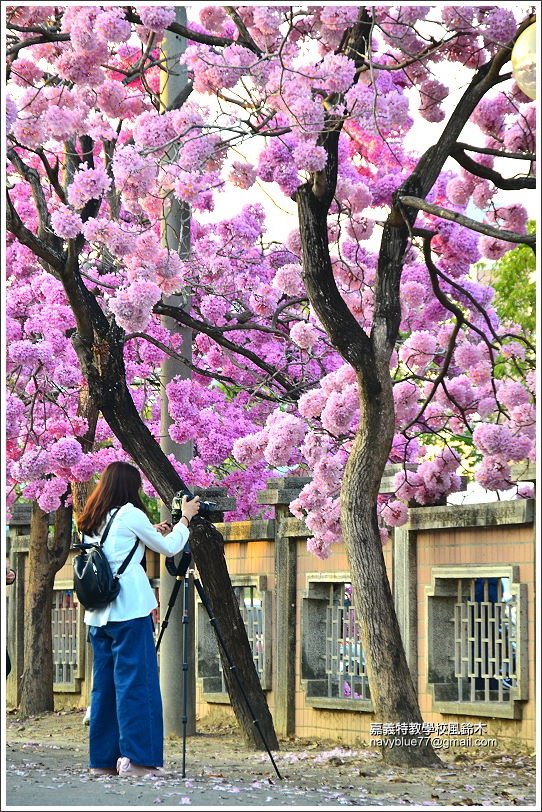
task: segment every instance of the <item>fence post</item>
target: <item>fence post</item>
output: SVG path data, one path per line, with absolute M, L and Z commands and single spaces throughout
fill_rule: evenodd
M 260 492 L 258 500 L 260 504 L 275 505 L 275 582 L 274 611 L 275 625 L 273 667 L 274 721 L 276 731 L 279 736 L 290 736 L 295 734 L 296 652 L 297 648 L 296 628 L 297 592 L 297 539 L 287 536 L 284 531 L 284 520 L 291 516 L 288 506 L 299 494 L 303 486 L 309 482 L 309 478 L 299 477 L 291 477 L 268 480 L 266 491 Z
M 417 633 L 418 613 L 417 590 L 417 533 L 407 527 L 394 527 L 393 578 L 393 590 L 396 613 L 400 628 L 404 649 L 414 685 L 418 687 L 418 642 Z

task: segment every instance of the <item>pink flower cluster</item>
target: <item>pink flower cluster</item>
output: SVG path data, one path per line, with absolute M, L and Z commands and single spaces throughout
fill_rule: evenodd
M 373 329 L 380 270 L 373 242 L 397 189 L 417 166 L 419 146 L 407 147 L 405 137 L 415 123 L 444 121 L 456 75 L 440 68 L 456 62 L 472 72 L 515 34 L 521 8 L 453 6 L 436 10 L 420 6 L 375 6 L 368 71 L 340 52 L 345 30 L 358 21 L 359 6 L 238 7 L 240 26 L 218 5 L 189 10 L 191 30 L 226 38 L 225 45 L 190 42 L 183 58 L 196 91 L 212 98 L 206 108 L 194 94 L 177 110 L 158 110 L 160 36 L 176 20 L 173 6 L 137 6 L 142 25 L 132 26 L 123 7 L 122 6 L 16 7 L 10 14 L 16 25 L 46 25 L 55 13 L 68 40 L 25 44 L 13 61 L 6 108 L 8 141 L 39 179 L 51 221 L 42 223 L 27 180 L 10 164 L 10 197 L 26 228 L 77 241 L 83 282 L 108 317 L 129 333 L 124 349 L 127 383 L 136 406 L 154 436 L 160 436 L 160 395 L 155 381 L 167 348 L 183 357 L 182 338 L 152 314 L 161 297 L 183 292 L 183 310 L 202 324 L 193 333 L 190 381 L 175 379 L 167 387 L 173 441 L 194 444 L 191 464 L 173 463 L 189 484 L 223 484 L 239 501 L 232 518 L 264 513 L 256 498 L 270 474 L 309 475 L 310 481 L 290 508 L 314 533 L 308 547 L 323 558 L 340 537 L 340 489 L 345 466 L 361 420 L 357 375 L 334 350 L 308 300 L 303 280 L 303 251 L 298 228 L 275 228 L 256 198 L 262 188 L 281 206 L 280 192 L 292 198 L 303 183 L 319 183 L 328 164 L 324 131 L 330 120 L 340 122 L 336 192 L 327 217 L 331 264 L 337 288 L 349 311 L 369 336 Z M 454 337 L 451 313 L 435 298 L 426 264 L 415 245 L 408 247 L 402 271 L 400 341 L 389 357 L 397 428 L 388 460 L 405 466 L 394 493 L 378 500 L 382 539 L 407 520 L 408 503 L 435 504 L 458 488 L 461 463 L 487 488 L 510 486 L 510 463 L 535 459 L 535 380 L 526 385 L 517 372 L 531 357 L 515 327 L 503 343 L 495 339 L 502 331 L 489 286 L 473 280 L 470 268 L 482 258 L 501 257 L 511 246 L 430 215 L 420 215 L 418 224 L 433 231 L 432 247 L 444 294 L 460 306 L 469 322 Z M 84 380 L 69 335 L 76 324 L 60 284 L 46 273 L 31 252 L 9 234 L 7 244 L 8 291 L 7 328 L 9 499 L 22 494 L 50 510 L 58 506 L 69 481 L 86 481 L 113 459 L 126 457 L 103 418 L 96 425 L 96 452 L 82 453 L 79 439 L 88 427 L 77 411 Z M 427 200 L 462 213 L 478 206 L 490 224 L 524 233 L 529 215 L 524 200 L 505 199 L 490 181 L 448 167 L 435 181 Z M 480 100 L 471 119 L 488 148 L 530 153 L 535 147 L 536 108 L 506 79 L 491 98 Z M 189 251 L 180 258 L 174 245 L 165 246 L 162 227 L 164 208 L 177 200 L 191 207 Z M 504 377 L 495 380 L 490 358 L 496 346 Z M 425 32 L 428 22 L 438 35 L 429 54 Z M 44 147 L 52 171 L 47 174 L 37 150 Z M 493 167 L 493 156 L 477 154 L 482 166 Z M 260 52 L 247 47 L 246 31 Z M 74 163 L 66 165 L 67 144 Z

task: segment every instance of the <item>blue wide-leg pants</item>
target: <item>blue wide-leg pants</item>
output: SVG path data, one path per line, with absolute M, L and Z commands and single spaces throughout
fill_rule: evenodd
M 120 755 L 127 757 L 135 764 L 160 768 L 163 764 L 163 719 L 157 660 L 150 616 L 125 621 L 111 621 L 101 627 L 90 626 L 89 635 L 93 650 L 93 685 L 91 695 L 89 746 L 89 767 L 94 768 L 114 768 Z

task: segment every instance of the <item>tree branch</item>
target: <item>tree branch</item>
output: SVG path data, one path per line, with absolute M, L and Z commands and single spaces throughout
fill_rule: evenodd
M 199 32 L 192 30 L 177 22 L 173 22 L 166 29 L 191 41 L 218 47 L 225 47 L 229 45 L 236 44 L 242 45 L 261 57 L 261 52 L 250 39 L 246 41 L 243 39 L 235 40 L 225 37 L 219 37 Z M 126 19 L 138 25 L 143 25 L 142 20 L 136 12 L 128 9 L 126 13 Z
M 60 241 L 58 237 L 54 236 L 50 226 L 50 215 L 38 172 L 34 169 L 26 165 L 15 149 L 9 148 L 7 152 L 8 159 L 13 165 L 21 177 L 29 184 L 37 211 L 39 220 L 38 237 L 46 243 L 57 243 L 57 248 Z
M 244 357 L 251 362 L 258 368 L 266 372 L 275 380 L 288 392 L 292 387 L 291 383 L 287 378 L 277 371 L 275 367 L 265 362 L 257 355 L 245 347 L 242 347 L 224 338 L 220 329 L 199 321 L 188 314 L 179 308 L 167 305 L 159 301 L 153 308 L 153 312 L 158 315 L 170 317 L 177 322 L 209 336 L 218 344 L 224 348 Z
M 455 222 L 469 229 L 506 242 L 525 244 L 534 249 L 536 242 L 536 234 L 522 234 L 504 229 L 499 229 L 488 224 L 480 223 L 464 215 L 427 202 L 423 199 L 409 195 L 400 195 L 397 199 L 403 205 L 432 214 L 441 218 Z
M 468 156 L 463 149 L 457 145 L 451 152 L 451 156 L 466 170 L 472 174 L 490 181 L 499 188 L 508 190 L 521 189 L 532 189 L 536 188 L 536 179 L 534 176 L 526 175 L 522 177 L 505 178 L 498 172 L 492 168 L 483 166 Z
M 461 142 L 457 142 L 456 145 L 457 148 L 464 151 L 475 152 L 482 154 L 492 155 L 497 157 L 530 161 L 532 162 L 536 160 L 536 156 L 534 153 L 518 152 L 510 152 L 488 147 L 480 147 Z
M 55 278 L 59 279 L 65 258 L 64 254 L 55 252 L 54 249 L 26 227 L 21 219 L 12 202 L 8 190 L 7 195 L 6 226 L 7 231 L 15 236 L 19 242 L 29 248 L 31 252 L 44 261 L 51 271 Z

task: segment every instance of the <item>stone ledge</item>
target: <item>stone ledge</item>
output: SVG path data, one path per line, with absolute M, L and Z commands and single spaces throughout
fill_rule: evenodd
M 466 715 L 476 717 L 514 719 L 522 719 L 521 706 L 517 700 L 504 704 L 477 702 L 465 702 L 443 701 L 433 700 L 433 709 L 441 714 Z
M 215 523 L 215 527 L 223 537 L 225 541 L 263 541 L 274 540 L 275 536 L 275 522 L 272 518 L 267 520 L 253 520 L 239 521 L 224 523 Z
M 305 696 L 305 704 L 311 707 L 323 710 L 373 713 L 373 704 L 371 700 L 342 699 L 323 697 L 313 697 Z
M 408 530 L 422 530 L 452 528 L 459 530 L 470 527 L 483 527 L 513 524 L 529 524 L 534 521 L 535 509 L 535 500 L 528 499 L 502 502 L 482 503 L 478 504 L 411 508 L 409 512 L 409 521 L 399 529 Z

